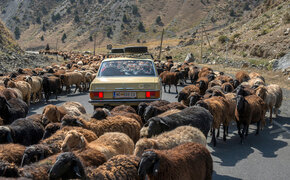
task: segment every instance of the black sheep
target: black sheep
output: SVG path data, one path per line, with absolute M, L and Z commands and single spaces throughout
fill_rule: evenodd
M 48 101 L 52 91 L 53 94 L 55 94 L 57 100 L 57 96 L 61 91 L 61 81 L 58 77 L 52 76 L 48 77 L 44 76 L 43 79 L 43 88 L 45 96 L 46 101 Z
M 149 119 L 147 125 L 148 127 L 149 125 L 148 133 L 148 137 L 152 137 L 152 136 L 160 134 L 163 132 L 172 130 L 180 126 L 189 125 L 197 128 L 201 130 L 206 137 L 210 129 L 211 125 L 213 121 L 213 117 L 209 111 L 202 107 L 193 106 L 185 109 L 178 113 L 172 114 L 168 116 L 164 117 L 154 117 Z
M 19 118 L 25 118 L 27 114 L 29 109 L 26 103 L 22 100 L 18 98 L 11 98 L 8 102 L 5 97 L 1 96 L 0 97 L 0 117 L 4 120 L 4 124 L 9 124 L 13 122 L 15 120 Z
M 11 125 L 5 126 L 0 126 L 0 142 L 1 144 L 6 143 L 16 143 L 21 144 L 27 146 L 32 144 L 36 144 L 42 138 L 44 131 L 44 129 L 42 125 L 29 119 L 22 118 L 14 121 Z

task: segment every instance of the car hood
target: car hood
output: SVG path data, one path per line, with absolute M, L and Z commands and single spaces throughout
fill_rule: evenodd
M 90 91 L 101 90 L 140 90 L 145 89 L 143 90 L 152 89 L 150 90 L 158 89 L 160 88 L 159 77 L 96 77 L 92 83 L 91 82 L 91 86 Z

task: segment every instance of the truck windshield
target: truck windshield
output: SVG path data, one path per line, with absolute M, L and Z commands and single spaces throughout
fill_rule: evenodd
M 111 61 L 103 61 L 100 67 L 98 75 L 99 77 L 108 76 L 156 76 L 155 67 L 153 62 L 152 61 L 144 60 L 113 60 Z

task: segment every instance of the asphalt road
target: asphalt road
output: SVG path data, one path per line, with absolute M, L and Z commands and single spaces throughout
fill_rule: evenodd
M 256 125 L 250 126 L 249 134 L 244 144 L 240 144 L 240 139 L 237 133 L 235 122 L 232 123 L 229 130 L 229 136 L 225 143 L 220 136 L 218 139 L 216 148 L 212 146 L 211 139 L 209 136 L 208 141 L 208 149 L 210 150 L 214 163 L 214 169 L 213 180 L 220 180 L 244 179 L 251 180 L 271 180 L 275 179 L 280 180 L 286 180 L 290 179 L 290 101 L 290 91 L 283 90 L 283 95 L 284 97 L 282 106 L 280 109 L 279 117 L 273 117 L 273 125 L 269 125 L 268 120 L 266 127 L 262 130 L 258 136 L 255 135 Z M 88 93 L 83 93 L 81 94 L 77 93 L 72 95 L 63 95 L 58 98 L 58 100 L 52 99 L 49 103 L 57 105 L 60 105 L 67 101 L 76 101 L 82 103 L 90 115 L 93 111 L 93 107 L 88 102 L 89 97 Z M 46 104 L 40 101 L 39 103 L 31 105 L 30 114 L 38 113 L 42 113 L 43 108 Z M 161 98 L 174 102 L 176 101 L 175 94 L 163 93 Z M 172 87 L 172 91 L 174 92 L 176 88 Z M 177 88 L 181 90 L 182 86 Z

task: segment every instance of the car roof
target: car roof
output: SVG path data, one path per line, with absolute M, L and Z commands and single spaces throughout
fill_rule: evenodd
M 113 61 L 128 60 L 144 60 L 154 62 L 152 59 L 138 58 L 133 58 L 123 57 L 120 57 L 116 58 L 107 58 L 102 61 Z

